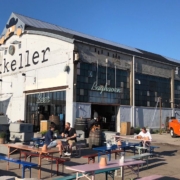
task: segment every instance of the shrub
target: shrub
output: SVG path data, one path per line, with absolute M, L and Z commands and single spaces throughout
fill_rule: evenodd
M 42 135 L 43 137 L 45 135 L 47 131 L 44 131 L 40 132 Z
M 135 134 L 139 134 L 140 130 L 140 127 L 134 127 L 134 132 Z
M 6 133 L 4 132 L 0 132 L 0 138 L 5 138 L 6 137 Z

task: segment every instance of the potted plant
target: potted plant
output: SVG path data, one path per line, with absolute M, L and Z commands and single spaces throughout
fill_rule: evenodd
M 45 136 L 45 135 L 47 131 L 43 131 L 39 132 L 42 134 L 42 137 Z
M 133 135 L 134 133 L 134 127 L 131 127 L 130 131 L 130 135 Z
M 0 132 L 0 144 L 5 144 L 6 133 L 4 132 Z

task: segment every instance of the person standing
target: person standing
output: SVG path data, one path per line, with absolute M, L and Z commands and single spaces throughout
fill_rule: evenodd
M 96 110 L 94 110 L 94 115 L 93 115 L 95 120 L 98 120 L 98 114 Z
M 51 148 L 56 147 L 58 148 L 60 157 L 62 157 L 63 146 L 61 141 L 59 140 L 53 140 L 55 139 L 53 135 L 54 134 L 55 126 L 54 124 L 51 124 L 49 129 L 50 130 L 46 132 L 45 137 L 45 143 L 47 146 L 47 148 Z
M 77 141 L 76 137 L 77 137 L 75 128 L 70 127 L 70 123 L 68 121 L 65 125 L 65 130 L 63 134 L 62 132 L 62 137 L 65 137 L 67 140 L 69 147 L 70 152 L 65 152 L 64 155 L 66 156 L 70 156 L 72 152 L 72 147 L 75 146 L 75 145 Z

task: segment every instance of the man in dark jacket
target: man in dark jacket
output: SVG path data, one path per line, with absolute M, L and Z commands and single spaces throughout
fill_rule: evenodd
M 63 155 L 70 156 L 72 152 L 72 147 L 76 144 L 77 140 L 76 138 L 77 134 L 76 136 L 76 130 L 74 128 L 70 127 L 70 123 L 67 122 L 65 125 L 65 130 L 63 134 L 62 132 L 62 137 L 65 137 L 66 138 L 69 145 L 69 147 L 70 153 L 67 152 Z
M 62 156 L 62 152 L 63 148 L 62 142 L 59 140 L 54 140 L 54 136 L 53 136 L 55 128 L 55 125 L 53 124 L 52 123 L 49 129 L 45 135 L 45 143 L 47 146 L 47 148 L 51 148 L 56 147 L 59 149 L 60 158 Z

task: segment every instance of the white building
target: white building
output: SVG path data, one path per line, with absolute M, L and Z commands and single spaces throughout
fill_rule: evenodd
M 75 119 L 80 117 L 85 118 L 92 118 L 93 114 L 93 110 L 97 110 L 102 119 L 104 129 L 120 131 L 120 122 L 125 121 L 131 121 L 132 126 L 144 126 L 159 127 L 159 109 L 155 114 L 155 108 L 158 97 L 161 97 L 162 103 L 162 124 L 167 116 L 171 116 L 175 104 L 179 104 L 180 84 L 180 77 L 175 71 L 179 65 L 179 63 L 171 59 L 158 55 L 93 37 L 54 25 L 37 20 L 17 14 L 12 13 L 2 33 L 0 41 L 0 73 L 1 78 L 0 87 L 0 112 L 6 114 L 11 121 L 24 120 L 38 126 L 41 119 L 48 119 L 50 115 L 65 115 L 65 120 L 73 124 Z M 135 79 L 138 79 L 140 85 L 135 85 Z M 111 122 L 115 118 L 115 125 Z

